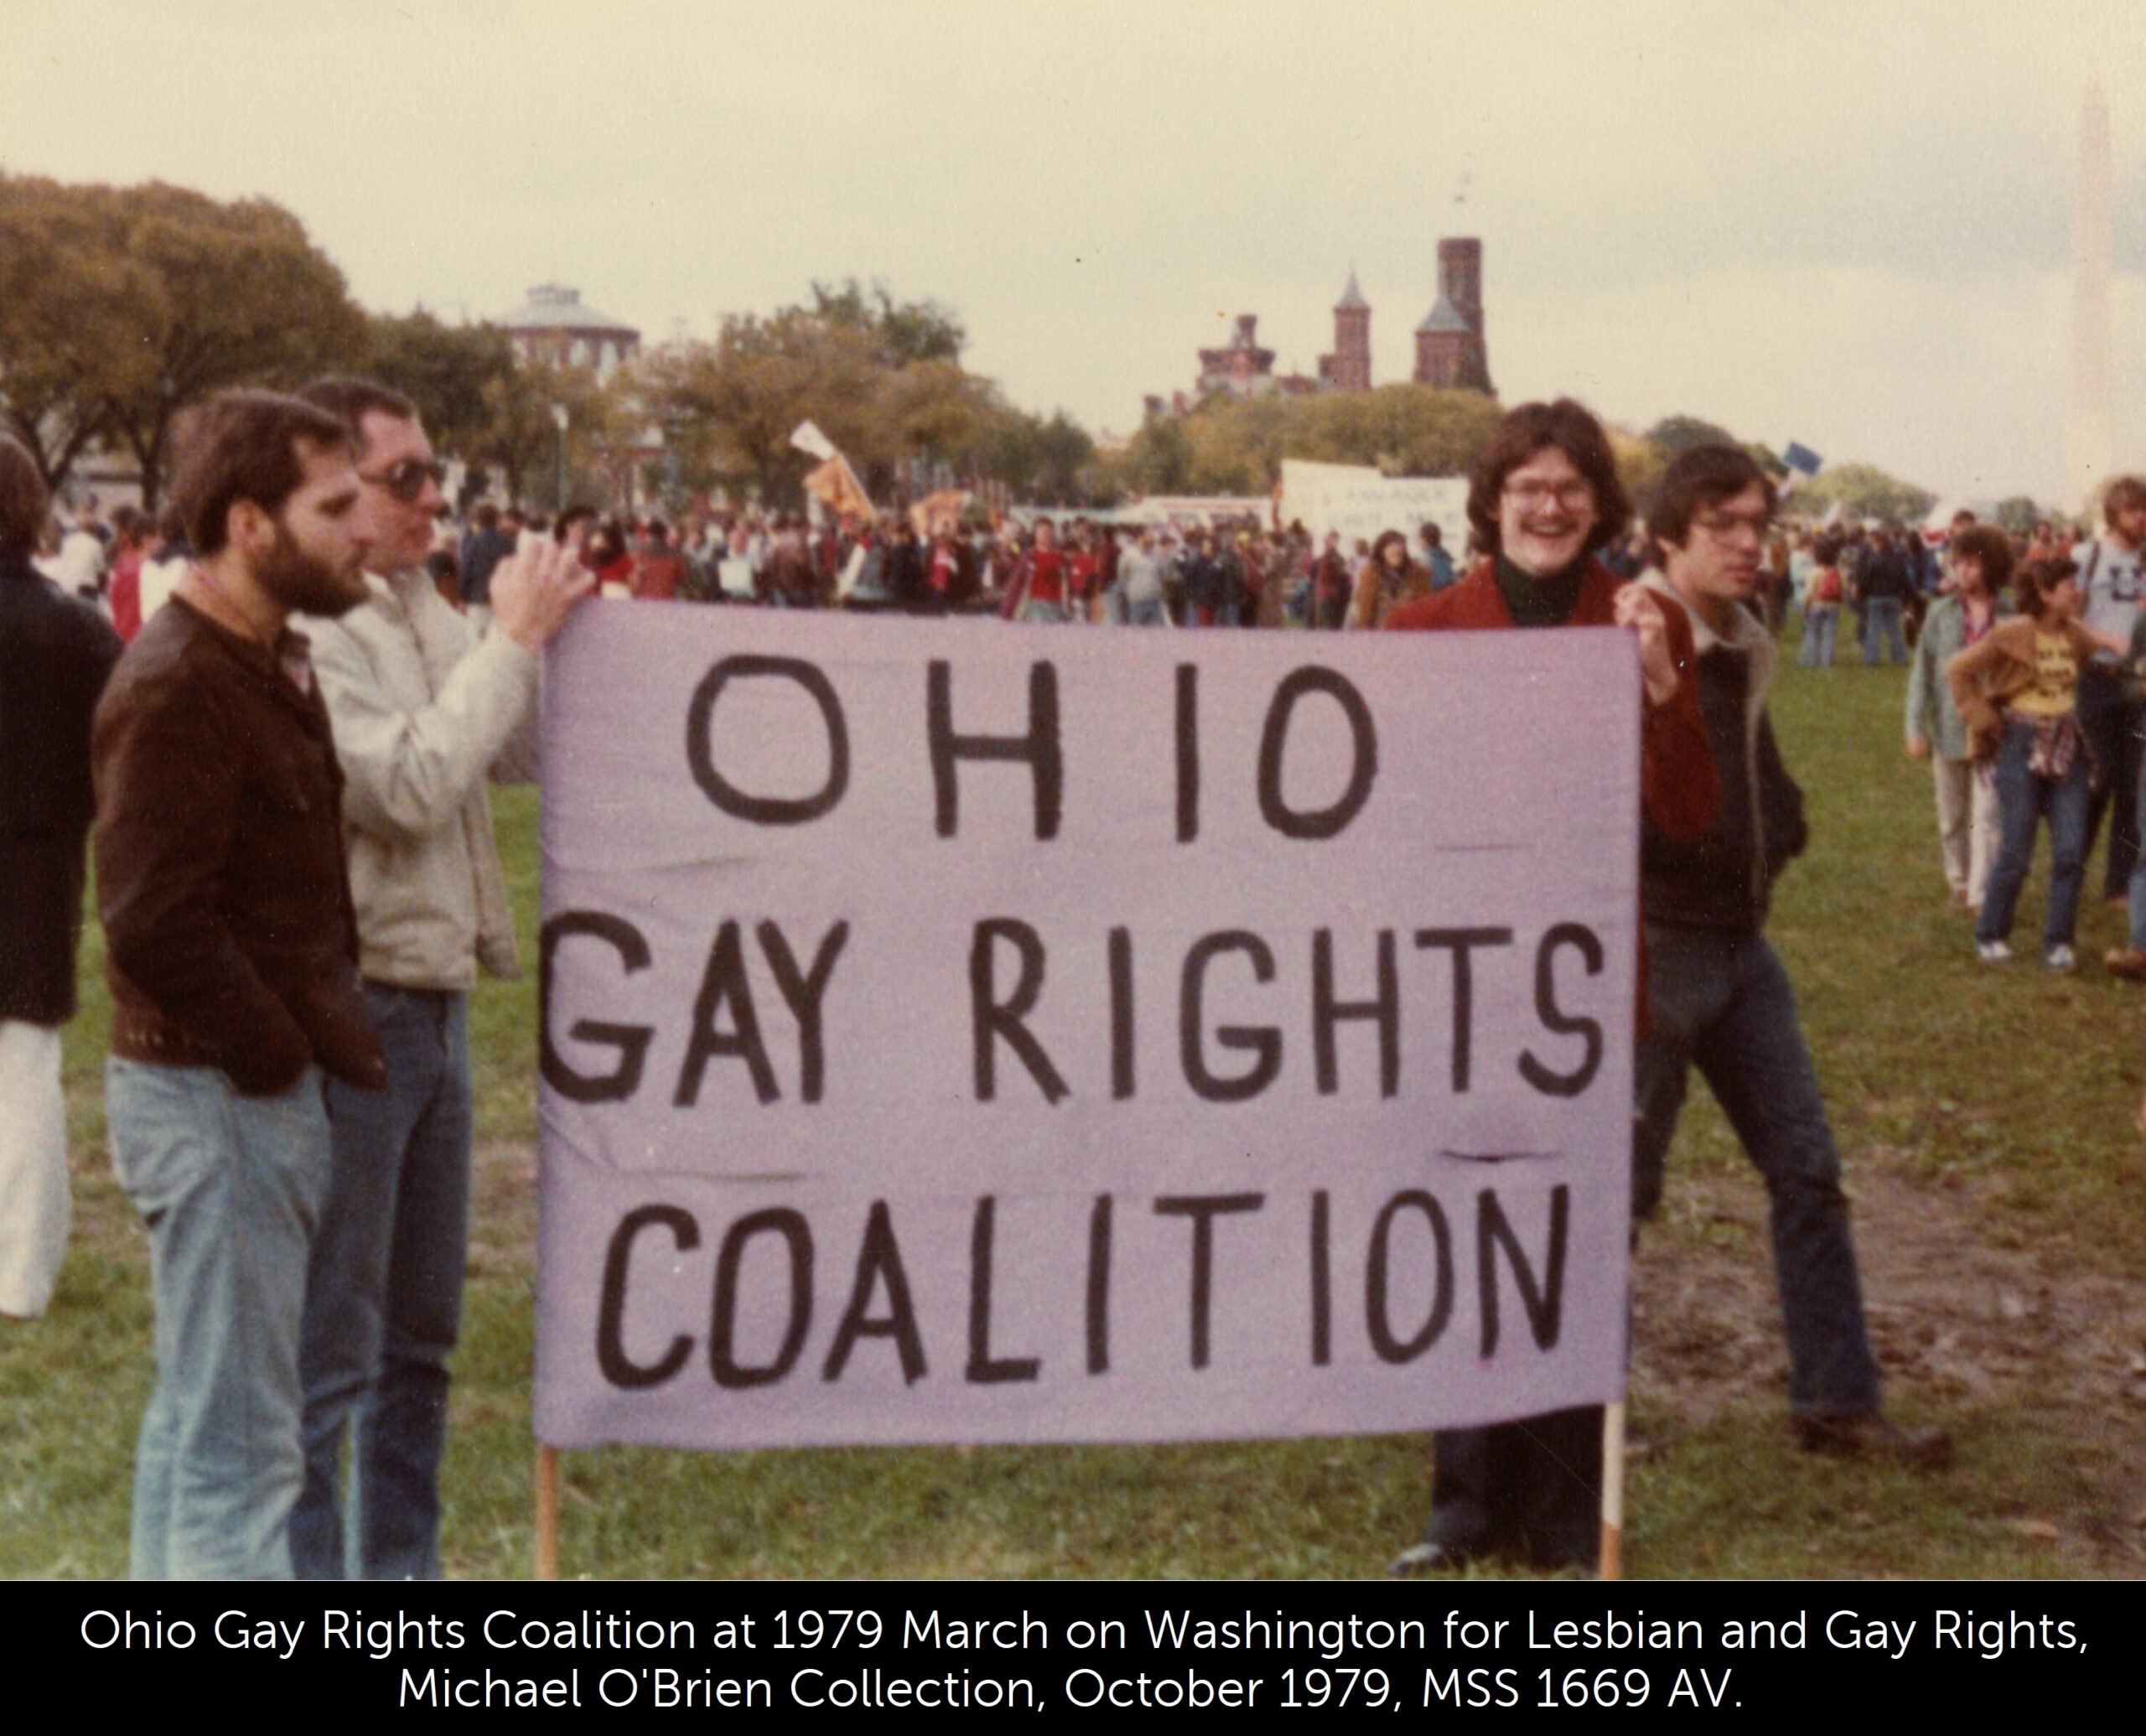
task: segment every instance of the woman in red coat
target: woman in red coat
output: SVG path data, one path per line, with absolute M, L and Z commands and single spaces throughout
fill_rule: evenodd
M 1467 512 L 1489 555 L 1462 583 L 1390 610 L 1384 624 L 1392 630 L 1502 630 L 1615 624 L 1635 630 L 1643 681 L 1641 785 L 1644 812 L 1664 834 L 1681 841 L 1700 838 L 1711 827 L 1719 801 L 1718 775 L 1707 741 L 1693 676 L 1692 630 L 1679 607 L 1640 586 L 1620 584 L 1594 556 L 1624 531 L 1631 513 L 1607 438 L 1597 420 L 1575 401 L 1521 405 L 1505 417 L 1472 477 Z M 1460 1565 L 1488 1554 L 1507 1554 L 1547 1568 L 1594 1568 L 1599 1553 L 1602 1411 L 1589 1406 L 1481 1428 L 1441 1431 L 1436 1438 L 1433 1508 L 1423 1540 L 1397 1558 L 1392 1571 L 1405 1576 Z

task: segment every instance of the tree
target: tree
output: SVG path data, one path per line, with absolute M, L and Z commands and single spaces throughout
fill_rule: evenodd
M 140 469 L 144 502 L 153 505 L 160 492 L 173 418 L 184 407 L 224 387 L 247 383 L 292 389 L 322 371 L 350 365 L 364 353 L 364 318 L 350 298 L 341 272 L 311 243 L 298 218 L 270 201 L 255 199 L 222 204 L 187 189 L 152 183 L 132 189 L 88 189 L 107 214 L 105 231 L 112 258 L 131 261 L 141 268 L 115 279 L 116 316 L 127 330 L 134 360 L 106 394 L 108 429 L 130 448 Z
M 1740 443 L 1726 429 L 1699 417 L 1686 415 L 1674 415 L 1661 419 L 1646 431 L 1645 438 L 1660 449 L 1666 459 L 1672 461 L 1697 446 L 1713 444 L 1736 446 Z
M 59 490 L 76 460 L 105 431 L 113 393 L 138 386 L 144 363 L 120 310 L 146 293 L 141 263 L 113 254 L 101 189 L 72 188 L 46 179 L 0 175 L 0 420 L 32 454 L 49 490 Z
M 2021 495 L 2006 498 L 1995 507 L 1993 516 L 1998 527 L 2013 535 L 2029 536 L 2036 523 L 2045 520 L 2053 523 L 2060 521 L 2062 514 L 2041 508 L 2031 497 Z
M 872 334 L 888 365 L 897 368 L 926 361 L 958 362 L 967 335 L 956 312 L 935 300 L 897 304 L 884 282 L 875 279 L 868 295 L 853 277 L 834 288 L 813 282 L 814 313 L 825 321 Z
M 1502 413 L 1495 402 L 1475 391 L 1398 383 L 1367 392 L 1327 393 L 1312 396 L 1210 397 L 1186 416 L 1152 417 L 1104 467 L 1114 484 L 1130 491 L 1264 495 L 1278 480 L 1284 457 L 1376 467 L 1387 475 L 1432 476 L 1466 474 L 1489 440 Z
M 1796 510 L 1806 516 L 1820 516 L 1838 502 L 1847 516 L 1859 519 L 1877 519 L 1904 523 L 1919 521 L 1936 501 L 1934 494 L 1895 479 L 1865 463 L 1829 466 L 1796 490 L 1794 499 Z
M 469 461 L 495 461 L 502 395 L 511 395 L 520 365 L 506 332 L 489 324 L 451 328 L 422 309 L 407 316 L 376 316 L 368 322 L 365 372 L 412 399 L 436 447 Z
M 749 485 L 770 500 L 795 501 L 812 459 L 790 444 L 791 432 L 809 419 L 840 448 L 876 498 L 895 495 L 916 468 L 947 466 L 968 477 L 993 473 L 992 459 L 1024 445 L 1011 431 L 1011 412 L 988 381 L 964 371 L 957 359 L 965 336 L 956 315 L 937 303 L 897 303 L 882 284 L 866 293 L 853 279 L 835 288 L 815 283 L 812 304 L 727 318 L 715 342 L 670 345 L 646 357 L 640 372 L 648 405 L 679 459 L 679 474 L 698 482 L 725 478 Z M 1070 449 L 1060 432 L 1055 448 L 1040 426 L 1023 453 L 1023 466 L 1036 473 L 1065 461 Z

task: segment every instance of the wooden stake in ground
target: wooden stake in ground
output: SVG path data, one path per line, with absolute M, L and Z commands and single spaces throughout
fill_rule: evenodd
M 557 1579 L 558 1454 L 557 1448 L 538 1443 L 534 1469 L 535 1495 L 535 1578 L 541 1582 Z
M 1604 1419 L 1602 1498 L 1599 1576 L 1604 1582 L 1621 1579 L 1621 1542 L 1624 1517 L 1625 1442 L 1625 1403 L 1621 1399 L 1605 1406 Z

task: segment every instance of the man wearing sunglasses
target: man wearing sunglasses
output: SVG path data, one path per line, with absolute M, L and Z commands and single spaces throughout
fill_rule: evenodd
M 358 920 L 363 990 L 388 1060 L 385 1091 L 329 1090 L 334 1166 L 310 1262 L 300 1353 L 304 1394 L 305 1485 L 290 1525 L 293 1564 L 298 1577 L 437 1578 L 438 1471 L 444 1440 L 448 1358 L 458 1334 L 464 1269 L 472 1122 L 466 998 L 478 975 L 517 976 L 512 929 L 485 795 L 488 773 L 526 736 L 537 691 L 539 654 L 594 582 L 568 548 L 531 537 L 490 577 L 491 619 L 478 632 L 439 595 L 424 571 L 443 475 L 416 410 L 402 395 L 370 381 L 331 378 L 302 394 L 350 429 L 361 493 L 357 509 L 374 552 L 366 601 L 338 623 L 314 624 L 314 665 L 332 718 L 345 777 L 344 830 Z M 355 1496 L 345 1526 L 343 1439 L 355 1425 Z

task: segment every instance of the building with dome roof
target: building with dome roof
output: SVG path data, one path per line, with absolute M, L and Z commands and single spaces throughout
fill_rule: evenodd
M 592 368 L 600 381 L 607 378 L 619 365 L 639 352 L 641 334 L 636 328 L 582 303 L 578 288 L 552 282 L 531 288 L 526 303 L 497 322 L 508 333 L 519 360 Z

